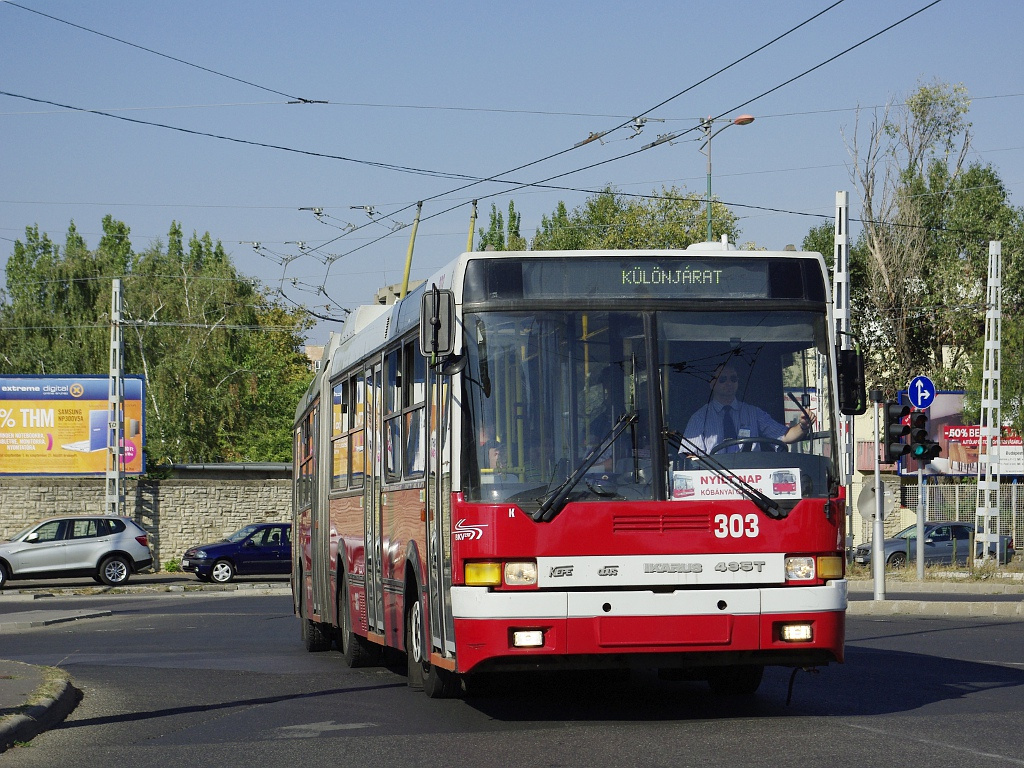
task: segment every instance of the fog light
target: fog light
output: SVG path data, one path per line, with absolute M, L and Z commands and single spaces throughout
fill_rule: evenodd
M 504 581 L 506 585 L 513 586 L 532 586 L 537 584 L 538 576 L 538 570 L 536 562 L 530 561 L 519 562 L 513 561 L 504 564 Z
M 781 626 L 780 639 L 785 642 L 809 642 L 813 640 L 812 626 L 808 623 L 798 623 L 796 624 L 785 624 Z
M 542 630 L 514 630 L 512 637 L 514 647 L 542 647 L 544 644 L 544 634 Z
M 785 560 L 785 571 L 787 580 L 813 580 L 815 577 L 815 562 L 813 557 L 787 557 Z
M 844 570 L 844 562 L 842 557 L 836 556 L 820 556 L 817 561 L 817 569 L 819 578 L 825 579 L 842 578 Z
M 501 583 L 501 568 L 500 563 L 494 562 L 471 562 L 465 564 L 465 578 L 467 586 L 499 586 Z

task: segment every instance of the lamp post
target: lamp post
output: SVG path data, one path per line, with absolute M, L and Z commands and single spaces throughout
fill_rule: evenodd
M 701 120 L 700 127 L 704 134 L 704 143 L 700 148 L 702 152 L 706 146 L 707 164 L 707 242 L 712 241 L 712 174 L 711 151 L 711 139 L 732 125 L 748 125 L 756 119 L 747 113 L 728 121 L 719 130 L 713 131 L 714 118 L 709 117 Z

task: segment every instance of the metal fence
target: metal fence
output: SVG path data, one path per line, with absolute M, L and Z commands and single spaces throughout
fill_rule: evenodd
M 977 497 L 977 483 L 975 479 L 966 479 L 962 482 L 937 484 L 925 483 L 924 501 L 925 519 L 929 521 L 960 521 L 974 523 L 976 519 Z M 1016 548 L 1024 541 L 1024 487 L 1015 480 L 1010 483 L 1001 483 L 999 497 L 999 533 L 1011 535 Z M 919 493 L 918 484 L 903 484 L 900 490 L 901 504 L 916 515 Z

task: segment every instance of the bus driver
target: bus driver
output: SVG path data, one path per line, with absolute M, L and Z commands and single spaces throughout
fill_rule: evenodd
M 726 440 L 749 438 L 772 438 L 788 444 L 798 441 L 809 432 L 814 422 L 814 415 L 801 414 L 800 420 L 790 427 L 778 422 L 762 409 L 739 401 L 736 396 L 739 385 L 739 374 L 734 364 L 728 361 L 718 366 L 710 382 L 711 398 L 709 402 L 697 410 L 689 420 L 684 431 L 681 449 L 683 453 L 691 452 L 695 446 L 700 452 L 709 453 L 719 444 Z M 731 452 L 760 447 L 750 443 L 728 446 L 722 451 Z

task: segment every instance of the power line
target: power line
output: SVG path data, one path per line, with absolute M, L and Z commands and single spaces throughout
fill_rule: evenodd
M 447 178 L 467 180 L 469 183 L 459 188 L 426 199 L 430 200 L 447 196 L 484 182 L 491 181 L 500 181 L 497 177 L 533 166 L 559 156 L 577 147 L 572 147 L 502 172 L 494 176 L 482 178 L 461 174 L 448 173 L 395 165 L 330 154 L 314 152 L 230 137 L 153 122 L 136 119 L 99 110 L 82 108 L 4 91 L 0 91 L 0 95 L 6 95 L 16 98 L 60 107 L 66 109 L 100 115 L 133 123 L 159 127 L 184 133 L 268 148 L 317 157 L 340 160 L 398 171 L 416 174 Z M 724 72 L 770 46 L 841 4 L 844 0 L 838 0 L 824 9 L 761 46 L 720 69 L 642 113 L 636 117 L 641 117 L 679 97 L 716 76 Z M 34 13 L 39 13 L 15 3 L 9 3 L 15 6 Z M 519 184 L 519 188 L 532 185 L 511 181 L 503 183 Z M 411 207 L 410 205 L 390 214 L 394 216 Z M 348 233 L 343 233 L 338 237 L 320 246 L 324 247 Z M 39 14 L 64 23 L 68 23 L 61 19 L 43 14 Z M 629 124 L 628 120 L 611 130 L 615 130 Z M 87 31 L 102 34 L 90 29 L 82 28 Z M 121 42 L 126 42 L 116 38 L 111 38 Z M 397 227 L 396 231 L 405 227 Z M 631 153 L 622 157 L 628 157 Z
M 499 177 L 537 164 L 561 155 L 580 147 L 583 143 L 501 173 L 425 199 L 434 200 L 459 192 L 484 181 L 519 185 L 512 189 L 480 196 L 478 199 L 485 199 L 511 193 L 527 187 L 543 186 L 552 181 L 630 157 L 655 146 L 700 129 L 696 126 L 636 150 L 531 183 L 522 183 L 504 180 Z M 719 118 L 750 104 L 788 85 L 908 21 L 943 0 L 933 0 L 928 4 L 838 53 L 771 88 L 719 114 Z M 758 52 L 837 6 L 842 0 L 838 1 L 793 28 L 723 68 L 640 114 L 641 117 L 686 93 L 693 88 Z M 421 223 L 454 210 L 461 204 L 421 218 Z M 396 215 L 412 207 L 412 203 L 392 213 Z M 610 132 L 629 124 L 624 123 L 606 132 Z M 349 252 L 353 253 L 366 245 Z M 335 239 L 340 239 L 344 234 Z
M 324 103 L 296 96 L 270 88 L 187 61 L 113 36 L 19 4 L 10 0 L 6 0 L 6 5 L 26 11 L 101 37 L 105 38 L 184 65 L 265 91 L 294 100 L 290 103 Z
M 37 103 L 47 104 L 74 111 L 102 116 L 135 124 L 157 127 L 182 133 L 236 143 L 320 158 L 339 160 L 379 168 L 418 175 L 455 179 L 468 179 L 473 177 L 461 174 L 412 167 L 306 150 L 216 134 L 150 121 L 141 120 L 98 110 L 83 108 L 25 95 L 0 90 L 1 95 Z
M 249 141 L 170 126 L 127 118 L 98 111 L 66 106 L 14 94 L 6 94 L 19 98 L 26 98 L 31 101 L 53 104 L 77 111 L 83 111 L 135 122 L 214 138 L 304 154 L 360 163 L 392 170 L 429 175 L 445 178 L 458 178 L 472 181 L 467 185 L 426 199 L 437 199 L 463 190 L 470 186 L 488 181 L 517 185 L 519 189 L 530 187 L 545 187 L 577 191 L 583 191 L 570 187 L 559 187 L 545 183 L 553 180 L 632 156 L 636 151 L 624 154 L 617 157 L 554 176 L 539 182 L 521 182 L 498 178 L 501 176 L 548 160 L 570 151 L 576 147 L 558 152 L 490 177 L 480 178 L 462 174 L 455 174 L 360 160 L 353 158 L 306 151 Z M 734 109 L 747 105 L 787 85 L 847 53 L 899 25 L 941 1 L 936 0 L 893 24 L 809 69 L 744 102 Z M 844 0 L 839 0 L 785 33 L 698 82 L 640 114 L 640 116 L 646 115 L 655 109 L 684 94 L 693 88 L 760 51 L 840 4 Z M 375 243 L 392 234 L 390 232 L 346 253 L 332 258 L 331 263 L 336 260 Z M 777 212 L 794 213 L 801 215 L 816 215 L 757 206 L 734 204 L 740 207 Z M 461 204 L 427 217 L 427 219 L 442 215 L 461 206 Z M 516 190 L 505 190 L 505 191 L 482 196 L 486 198 L 508 193 Z M 357 227 L 339 236 L 336 240 L 362 227 Z M 411 204 L 396 211 L 394 215 L 410 208 Z M 317 248 L 322 248 L 335 241 L 331 239 Z M 403 230 L 405 225 L 397 226 L 395 231 Z M 623 123 L 612 130 L 623 127 L 629 123 Z M 676 134 L 680 136 L 694 129 Z M 650 146 L 637 151 L 642 151 Z

